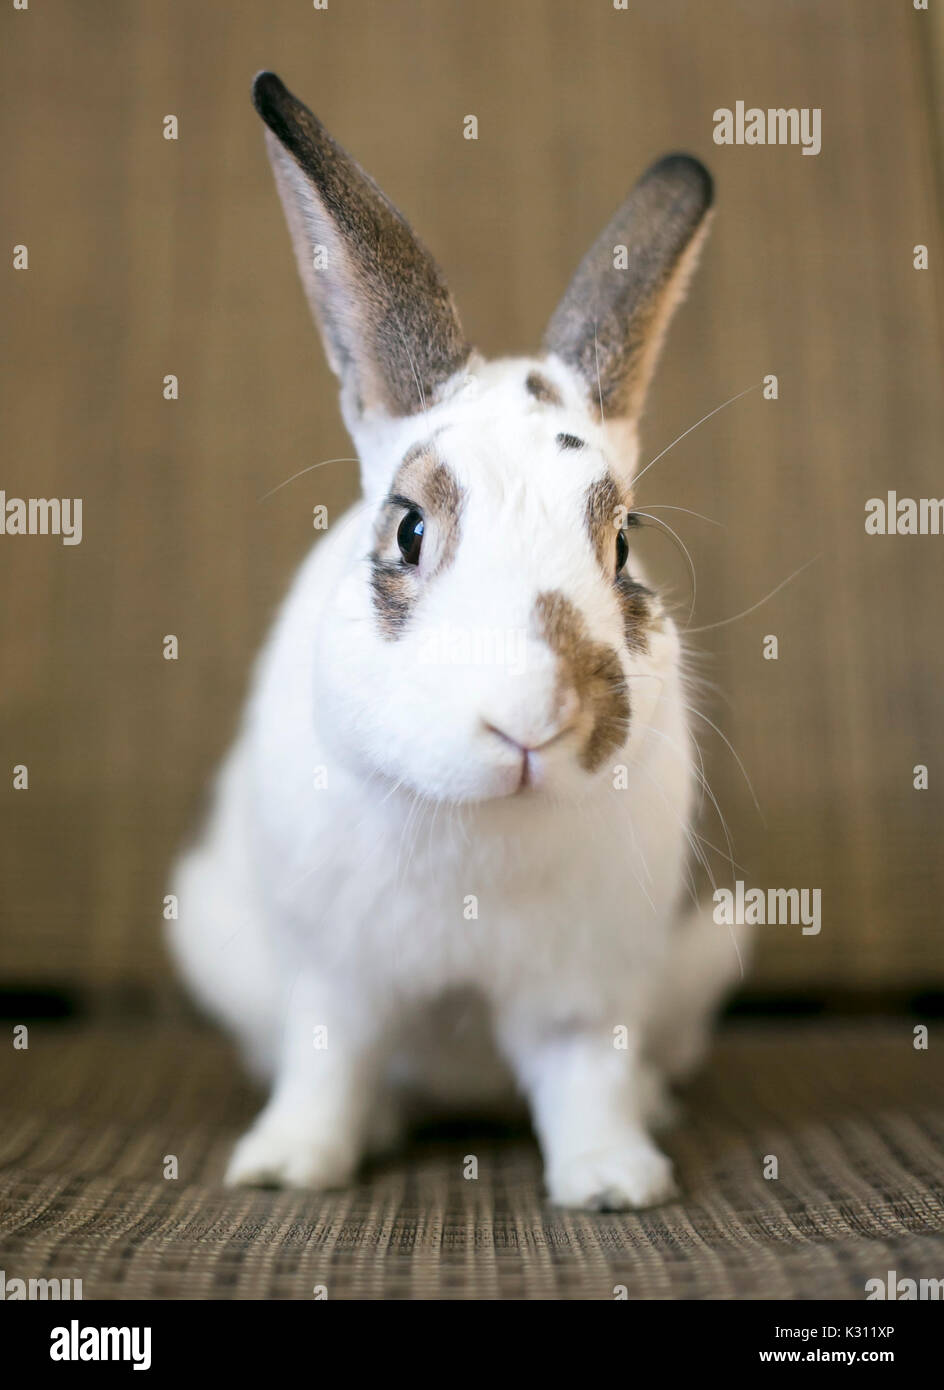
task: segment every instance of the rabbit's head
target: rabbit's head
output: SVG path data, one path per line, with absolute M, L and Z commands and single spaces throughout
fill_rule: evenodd
M 435 800 L 480 801 L 533 788 L 574 796 L 632 756 L 679 664 L 678 638 L 657 597 L 635 577 L 632 482 L 637 463 L 635 425 L 669 318 L 682 295 L 707 227 L 713 186 L 701 164 L 681 154 L 662 159 L 644 175 L 584 259 L 549 324 L 540 356 L 485 363 L 467 344 L 450 294 L 432 258 L 388 199 L 273 73 L 256 78 L 254 92 L 304 285 L 341 388 L 342 411 L 361 459 L 364 498 L 317 635 L 320 699 L 330 728 L 362 765 Z

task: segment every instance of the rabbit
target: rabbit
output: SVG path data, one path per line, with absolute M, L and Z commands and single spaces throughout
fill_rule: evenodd
M 269 1088 L 269 1100 L 230 1156 L 226 1183 L 326 1189 L 349 1185 L 365 1157 L 391 1150 L 417 1115 L 529 1113 L 540 1145 L 548 1200 L 566 1207 L 615 1210 L 653 1206 L 677 1195 L 672 1165 L 653 1137 L 673 1108 L 669 1088 L 699 1064 L 716 1010 L 739 973 L 738 941 L 684 898 L 695 783 L 679 633 L 635 557 L 632 484 L 638 461 L 637 422 L 669 319 L 684 293 L 711 218 L 712 178 L 695 158 L 673 154 L 651 166 L 580 264 L 534 357 L 485 361 L 467 342 L 441 272 L 398 210 L 273 72 L 260 73 L 252 89 L 304 286 L 340 389 L 341 410 L 361 463 L 362 496 L 303 562 L 261 654 L 241 730 L 218 776 L 208 825 L 175 865 L 170 947 L 195 999 L 238 1040 L 249 1070 Z

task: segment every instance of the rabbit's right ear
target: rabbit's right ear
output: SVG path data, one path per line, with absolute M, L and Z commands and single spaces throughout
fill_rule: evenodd
M 313 114 L 270 72 L 260 72 L 253 84 L 254 105 L 267 126 L 266 141 L 306 293 L 320 328 L 330 365 L 342 382 L 342 397 L 350 420 L 376 412 L 396 417 L 410 415 L 434 403 L 444 384 L 464 365 L 470 355 L 450 293 L 435 262 L 404 219 L 367 174 L 337 144 Z
M 582 380 L 588 400 L 609 418 L 637 419 L 670 318 L 684 294 L 707 230 L 713 195 L 712 176 L 695 158 L 679 154 L 663 158 L 645 173 L 584 258 L 548 326 L 543 345 L 574 369 Z

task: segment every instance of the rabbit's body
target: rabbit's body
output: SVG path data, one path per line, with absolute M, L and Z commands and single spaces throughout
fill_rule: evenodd
M 527 1098 L 542 1145 L 551 1198 L 576 1205 L 646 1205 L 672 1193 L 671 1166 L 648 1136 L 665 1109 L 664 1085 L 696 1062 L 713 1008 L 738 968 L 729 934 L 684 909 L 685 876 L 695 776 L 675 627 L 628 557 L 625 539 L 636 459 L 635 430 L 607 373 L 607 326 L 597 408 L 567 344 L 567 314 L 543 358 L 486 363 L 465 348 L 435 281 L 408 357 L 415 389 L 388 333 L 384 355 L 368 354 L 336 286 L 308 286 L 344 389 L 344 412 L 363 464 L 364 499 L 335 525 L 301 568 L 263 655 L 242 732 L 223 769 L 206 834 L 178 865 L 173 947 L 195 995 L 239 1038 L 252 1069 L 273 1084 L 270 1101 L 231 1159 L 229 1180 L 329 1186 L 349 1180 L 363 1154 L 395 1139 L 408 1107 L 483 1112 Z M 348 265 L 358 248 L 323 210 L 340 204 L 337 190 L 321 204 L 297 175 L 339 180 L 368 241 L 390 208 L 275 79 L 263 78 L 260 104 L 297 248 L 319 234 Z M 373 307 L 388 292 L 371 254 L 347 289 Z M 398 317 L 415 315 L 417 269 Z M 383 398 L 416 389 L 408 408 Z M 389 222 L 383 236 L 394 243 L 404 229 Z M 411 241 L 389 276 L 401 277 Z

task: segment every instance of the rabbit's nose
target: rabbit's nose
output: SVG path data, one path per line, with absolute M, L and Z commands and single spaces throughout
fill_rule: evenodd
M 539 753 L 562 737 L 566 730 L 561 730 L 549 738 L 545 738 L 541 744 L 523 744 L 520 738 L 514 738 L 512 734 L 506 734 L 504 728 L 498 728 L 493 724 L 489 724 L 487 719 L 484 724 L 490 734 L 496 734 L 505 744 L 509 744 L 518 751 L 522 753 Z
M 543 679 L 520 694 L 518 698 L 501 700 L 494 704 L 490 702 L 480 712 L 480 726 L 485 732 L 525 755 L 542 753 L 575 729 L 580 720 L 581 704 L 575 690 L 568 686 L 556 689 Z
M 552 725 L 544 724 L 527 728 L 513 723 L 509 720 L 504 720 L 501 725 L 488 719 L 482 720 L 485 730 L 501 739 L 505 743 L 525 754 L 542 752 L 565 737 L 573 730 L 576 724 L 577 709 L 568 707 Z
M 524 705 L 493 712 L 482 716 L 482 724 L 487 732 L 494 734 L 508 744 L 527 754 L 543 751 L 564 737 L 576 727 L 580 712 L 580 702 L 575 691 L 568 689 L 558 694 L 551 709 L 546 708 L 540 713 Z

